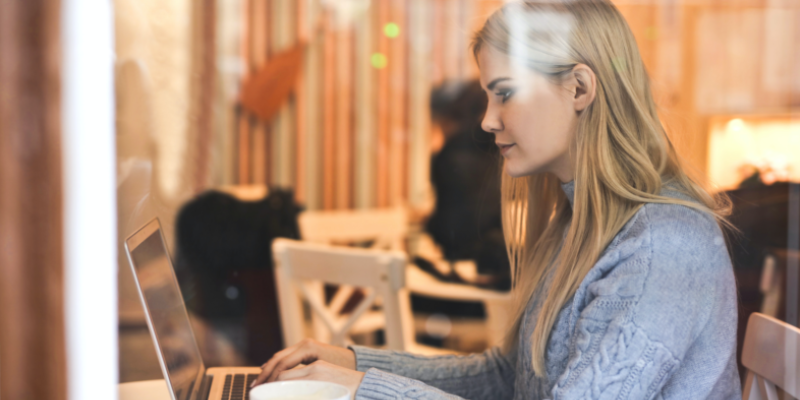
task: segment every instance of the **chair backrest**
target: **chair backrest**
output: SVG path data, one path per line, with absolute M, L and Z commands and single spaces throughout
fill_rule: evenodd
M 356 242 L 374 241 L 372 248 L 380 248 L 398 250 L 404 250 L 404 241 L 408 233 L 409 216 L 407 211 L 403 206 L 393 208 L 356 210 L 316 211 L 305 211 L 299 215 L 299 225 L 302 239 L 318 243 L 335 244 L 348 244 Z
M 407 295 L 404 295 L 406 257 L 402 252 L 340 247 L 279 238 L 273 241 L 272 248 L 285 346 L 291 346 L 306 337 L 303 320 L 301 299 L 308 303 L 312 311 L 331 332 L 331 344 L 344 345 L 348 331 L 353 325 L 370 307 L 377 297 L 381 298 L 385 321 L 386 344 L 388 348 L 402 350 L 413 333 L 413 329 Z M 365 293 L 365 297 L 349 315 L 339 315 L 339 309 L 326 304 L 321 287 L 322 283 L 360 287 Z
M 742 363 L 748 369 L 743 398 L 747 400 L 778 400 L 776 386 L 792 397 L 796 398 L 800 397 L 800 329 L 774 318 L 758 313 L 754 313 L 749 316 L 742 355 Z

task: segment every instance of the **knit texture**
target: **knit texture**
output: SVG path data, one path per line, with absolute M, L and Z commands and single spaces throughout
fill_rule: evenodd
M 495 348 L 476 355 L 424 357 L 402 352 L 379 350 L 353 346 L 358 371 L 367 372 L 356 394 L 356 399 L 554 399 L 742 399 L 736 359 L 737 296 L 731 263 L 720 228 L 711 216 L 684 206 L 648 203 L 638 211 L 616 236 L 584 279 L 573 297 L 560 311 L 548 341 L 545 360 L 547 376 L 538 376 L 533 372 L 530 338 L 549 286 L 549 280 L 531 297 L 520 325 L 519 341 L 509 355 Z M 574 201 L 574 182 L 561 185 L 571 205 Z M 661 195 L 690 200 L 687 195 L 666 188 Z

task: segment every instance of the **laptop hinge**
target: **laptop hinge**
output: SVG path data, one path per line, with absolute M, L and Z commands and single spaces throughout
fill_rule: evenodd
M 199 387 L 197 391 L 196 400 L 207 400 L 209 395 L 213 380 L 213 375 L 208 375 L 204 374 Z

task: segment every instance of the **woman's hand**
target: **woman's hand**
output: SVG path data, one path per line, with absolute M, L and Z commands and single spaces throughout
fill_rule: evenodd
M 355 394 L 365 374 L 365 373 L 357 371 L 329 363 L 325 361 L 318 360 L 305 367 L 288 370 L 279 373 L 277 379 L 278 381 L 303 380 L 325 381 L 339 384 L 346 387 L 350 391 L 351 399 L 355 399 Z
M 335 366 L 341 367 L 346 370 L 355 370 L 356 365 L 355 355 L 351 350 L 331 345 L 324 344 L 311 339 L 305 339 L 295 345 L 278 352 L 266 363 L 262 365 L 262 372 L 257 379 L 253 382 L 252 387 L 265 382 L 272 382 L 277 380 L 280 374 L 301 364 L 308 365 L 316 361 L 324 361 Z

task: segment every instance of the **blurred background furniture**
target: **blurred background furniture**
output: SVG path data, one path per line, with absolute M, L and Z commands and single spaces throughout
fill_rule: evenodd
M 448 352 L 419 345 L 415 341 L 409 300 L 404 288 L 405 280 L 406 256 L 401 252 L 326 245 L 277 238 L 272 244 L 275 261 L 275 272 L 280 302 L 283 332 L 286 347 L 295 344 L 307 336 L 303 321 L 303 306 L 301 300 L 307 302 L 311 311 L 322 321 L 323 329 L 316 325 L 313 335 L 314 339 L 340 346 L 353 344 L 348 335 L 356 323 L 372 306 L 376 299 L 380 298 L 383 318 L 379 321 L 385 333 L 386 348 L 394 350 L 401 350 L 424 354 L 440 354 Z M 325 303 L 322 284 L 335 284 L 341 287 L 356 287 L 363 291 L 364 297 L 359 300 L 350 313 L 341 313 L 342 302 L 334 301 Z
M 797 190 L 798 184 L 780 182 L 770 185 L 756 184 L 725 192 L 732 201 L 733 210 L 730 221 L 740 232 L 728 234 L 729 246 L 740 298 L 739 321 L 738 355 L 742 354 L 748 317 L 753 313 L 759 312 L 781 320 L 787 320 L 788 298 L 787 288 L 791 286 L 796 293 L 800 280 L 793 283 L 788 281 L 793 276 L 797 279 L 796 267 L 800 258 L 798 252 L 787 250 L 789 239 L 789 221 L 790 191 Z M 800 304 L 795 304 L 788 314 L 794 314 Z M 744 377 L 744 371 L 740 356 L 740 371 Z
M 743 400 L 774 400 L 800 397 L 800 329 L 777 319 L 758 313 L 754 313 L 749 316 L 742 356 L 742 361 L 747 371 L 743 396 Z M 784 391 L 784 396 L 779 396 L 778 390 Z
M 298 216 L 298 221 L 301 237 L 305 240 L 317 243 L 345 245 L 360 245 L 364 247 L 404 251 L 406 247 L 406 239 L 409 229 L 409 218 L 407 209 L 403 207 L 395 207 L 393 208 L 384 208 L 349 210 L 305 211 Z
M 427 236 L 422 233 L 410 234 L 408 210 L 400 206 L 395 208 L 339 211 L 304 211 L 297 217 L 302 238 L 318 243 L 341 245 L 361 245 L 366 247 L 399 250 L 405 250 L 410 256 L 421 255 L 430 260 L 443 272 L 456 266 L 466 277 L 477 273 L 474 262 L 460 262 L 455 266 L 443 259 L 441 253 Z M 485 331 L 484 347 L 496 345 L 502 340 L 508 320 L 509 293 L 477 288 L 473 285 L 441 282 L 412 263 L 408 263 L 405 268 L 406 278 L 405 287 L 414 300 L 423 297 L 464 303 L 468 306 L 477 303 L 482 306 L 485 318 L 476 331 Z M 376 323 L 377 318 L 367 318 L 353 326 L 353 332 L 366 333 L 382 327 Z M 353 295 L 352 288 L 345 287 L 337 290 L 330 303 L 341 304 Z M 415 323 L 421 328 L 426 324 L 424 319 Z M 476 329 L 469 329 L 470 333 L 475 333 Z

